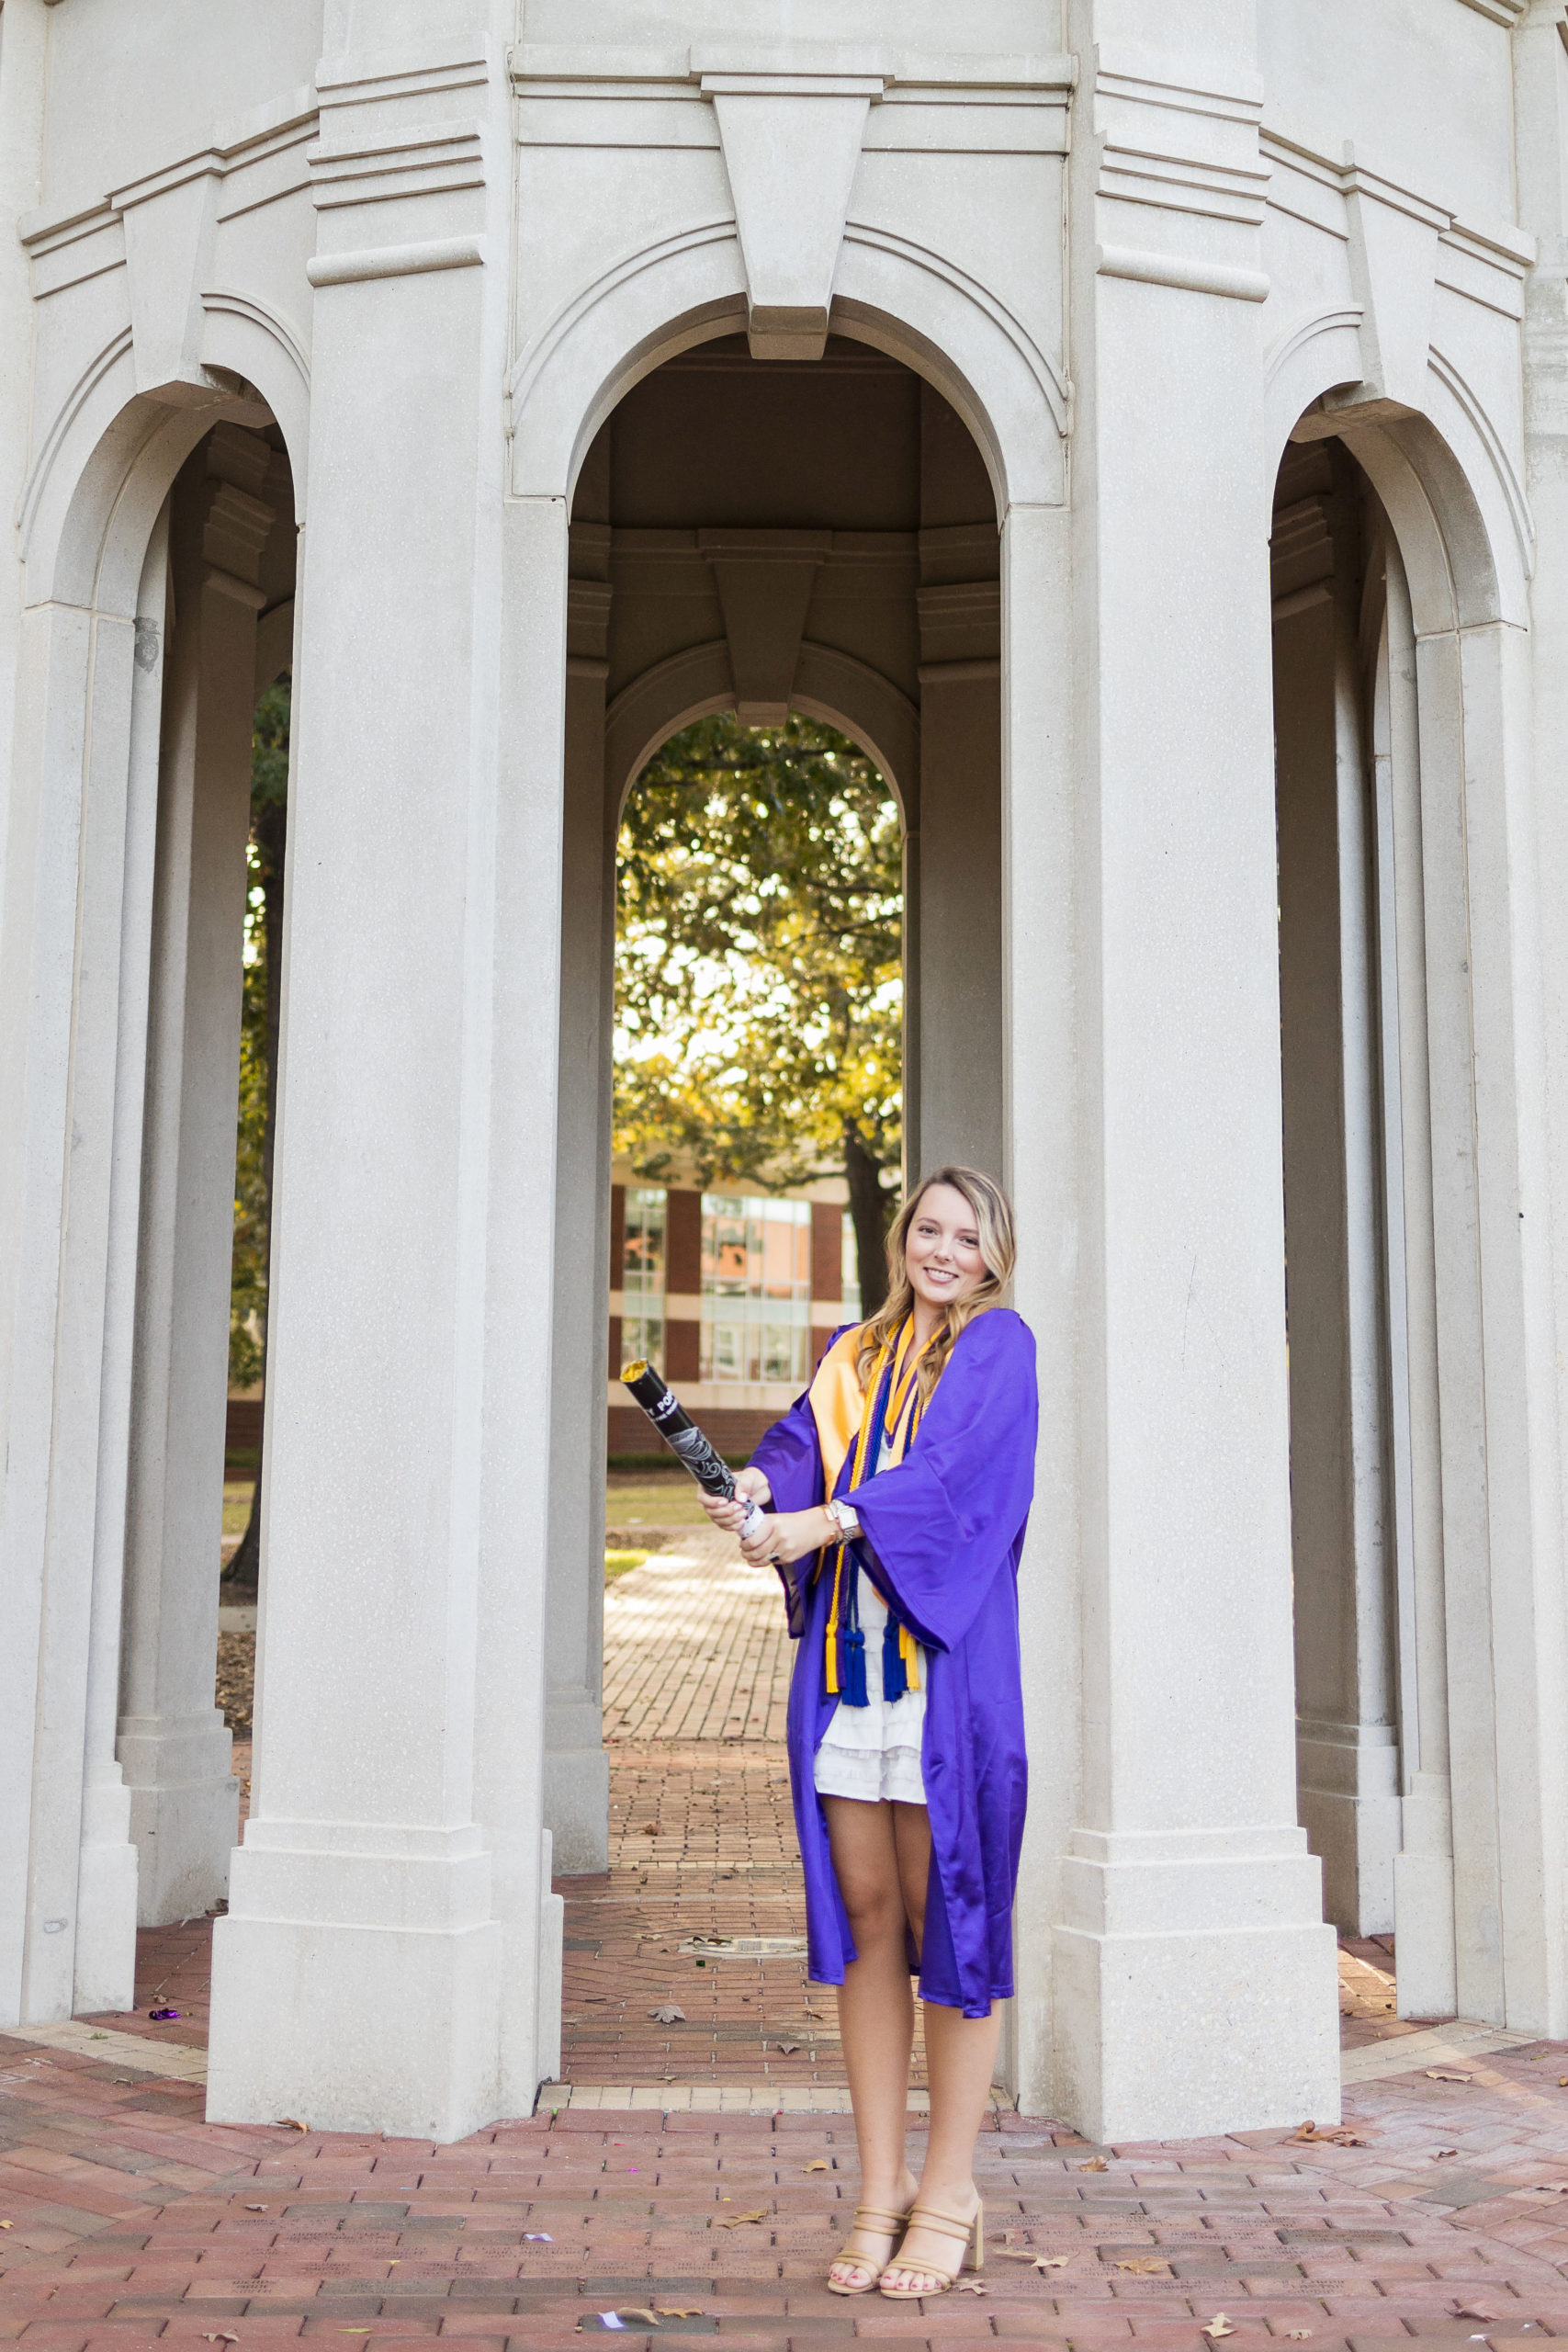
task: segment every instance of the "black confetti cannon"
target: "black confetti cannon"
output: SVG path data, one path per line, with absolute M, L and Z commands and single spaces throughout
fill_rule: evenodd
M 633 1398 L 697 1483 L 708 1493 L 727 1501 L 736 1499 L 737 1488 L 732 1472 L 662 1379 L 646 1361 L 638 1360 L 626 1366 L 620 1377 Z M 764 1516 L 753 1499 L 744 1498 L 745 1516 L 740 1534 L 745 1541 Z

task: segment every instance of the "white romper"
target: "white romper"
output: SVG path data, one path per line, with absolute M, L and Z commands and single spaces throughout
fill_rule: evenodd
M 885 1698 L 882 1677 L 883 1634 L 889 1612 L 883 1598 L 863 1570 L 858 1578 L 859 1617 L 864 1638 L 868 1704 L 861 1709 L 840 1702 L 816 1754 L 813 1782 L 818 1792 L 867 1802 L 894 1801 L 921 1805 L 926 1804 L 921 1768 L 928 1657 L 922 1649 L 919 1654 L 920 1686 L 890 1702 Z

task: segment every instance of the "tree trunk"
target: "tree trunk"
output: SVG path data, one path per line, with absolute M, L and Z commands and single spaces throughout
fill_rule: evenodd
M 847 1120 L 844 1126 L 844 1164 L 858 1259 L 862 1317 L 866 1319 L 881 1308 L 888 1294 L 886 1248 L 890 1196 L 883 1187 L 881 1166 L 867 1148 L 857 1125 Z
M 259 1532 L 266 1413 L 266 1369 L 269 1329 L 270 1246 L 278 1052 L 287 802 L 281 798 L 262 803 L 253 818 L 253 833 L 258 848 L 263 897 L 263 947 L 265 1079 L 265 1106 L 263 1149 L 265 1240 L 268 1260 L 268 1291 L 262 1313 L 263 1390 L 255 1480 L 246 1527 L 223 1579 L 233 1589 L 255 1589 L 259 1580 Z

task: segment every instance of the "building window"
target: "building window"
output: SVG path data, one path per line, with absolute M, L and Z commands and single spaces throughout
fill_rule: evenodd
M 666 1193 L 662 1188 L 628 1188 L 626 1193 L 623 1280 L 622 1354 L 626 1363 L 642 1357 L 661 1369 L 664 1359 L 664 1337 Z
M 708 1193 L 703 1196 L 701 1379 L 720 1382 L 805 1382 L 810 1374 L 811 1315 L 811 1204 Z

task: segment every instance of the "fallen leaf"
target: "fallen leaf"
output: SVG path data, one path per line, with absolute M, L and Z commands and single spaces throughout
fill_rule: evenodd
M 642 1826 L 641 1834 L 649 1837 L 657 1837 L 659 1833 L 657 1823 L 649 1823 Z
M 241 2340 L 231 2332 L 215 2332 L 208 2331 L 203 2333 L 203 2340 L 210 2342 L 223 2342 L 237 2343 Z
M 1559 2078 L 1559 2087 L 1568 2087 L 1568 2076 Z
M 732 2228 L 745 2225 L 761 2223 L 770 2220 L 768 2209 L 760 2209 L 739 2215 L 721 2218 L 718 2226 Z
M 13 2222 L 9 2220 L 0 2221 L 0 2229 L 10 2230 L 13 2226 Z
M 1215 2314 L 1212 2320 L 1203 2325 L 1201 2332 L 1213 2342 L 1237 2332 L 1225 2314 L 1222 2312 Z
M 1151 2257 L 1139 2257 L 1116 2261 L 1115 2267 L 1120 2271 L 1143 2275 L 1168 2275 L 1170 2267 L 1167 2260 Z
M 1455 2148 L 1439 2148 L 1434 2152 L 1434 2160 L 1439 2160 L 1447 2158 L 1457 2157 L 1459 2151 Z
M 624 2324 L 628 2320 L 645 2321 L 649 2326 L 658 2327 L 659 2322 L 656 2312 L 646 2307 L 626 2307 L 615 2313 Z
M 1460 2084 L 1469 2084 L 1472 2079 L 1472 2075 L 1450 2069 L 1438 2068 L 1429 2068 L 1425 2071 L 1427 2079 Z
M 988 2292 L 987 2287 L 978 2281 L 971 2279 L 958 2281 L 957 2291 L 984 2296 Z
M 704 2316 L 702 2307 L 673 2307 L 660 2306 L 654 2307 L 659 2316 L 682 2318 Z
M 1055 2269 L 1066 2267 L 1069 2257 L 1036 2256 L 1032 2260 L 1035 2270 L 1047 2273 Z
M 258 2212 L 264 2212 L 269 2210 L 266 2204 L 259 2203 L 247 2203 L 245 2207 L 246 2211 Z
M 103 2031 L 96 2031 L 88 2037 L 93 2040 L 107 2039 L 107 2033 Z
M 1101 2157 L 1095 2157 L 1077 2167 L 1082 2172 L 1104 2172 L 1108 2170 L 1107 2161 Z
M 827 2159 L 817 2159 L 807 2164 L 801 2168 L 807 2173 L 827 2172 L 831 2168 Z
M 303 2122 L 292 2118 L 276 2119 L 275 2128 L 288 2128 L 303 2133 L 308 2132 L 310 2127 Z
M 1493 2322 L 1495 2315 L 1488 2310 L 1474 2304 L 1455 2301 L 1449 2306 L 1453 2315 L 1489 2324 Z
M 1286 2331 L 1289 2340 L 1303 2341 L 1310 2339 L 1314 2332 L 1310 2329 L 1301 2328 Z
M 1307 2120 L 1291 2137 L 1297 2142 L 1334 2144 L 1344 2146 L 1363 2147 L 1369 2144 L 1366 2139 L 1358 2134 L 1347 2124 L 1320 2130 L 1314 2121 Z
M 1568 2193 L 1568 2185 L 1561 2184 L 1529 2186 L 1513 2192 L 1516 2196 L 1524 2196 L 1545 2199 L 1551 2199 Z
M 800 2045 L 794 2042 L 778 2041 L 774 2046 L 783 2054 L 795 2054 L 798 2052 Z
M 683 2009 L 671 2003 L 665 2003 L 649 2011 L 648 2015 L 652 2020 L 664 2024 L 686 2020 Z

